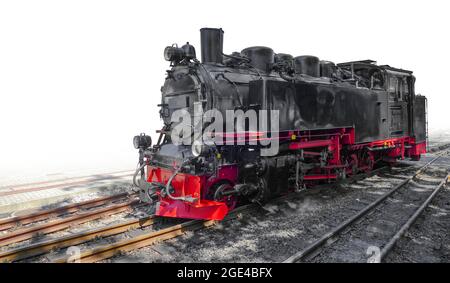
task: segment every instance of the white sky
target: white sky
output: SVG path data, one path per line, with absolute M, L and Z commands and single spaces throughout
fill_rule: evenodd
M 263 45 L 273 48 L 276 52 L 289 53 L 295 56 L 309 54 L 336 62 L 364 59 L 375 59 L 378 63 L 413 70 L 417 78 L 416 92 L 426 95 L 429 100 L 429 126 L 434 132 L 449 128 L 447 116 L 450 94 L 447 90 L 450 45 L 449 36 L 449 1 L 243 1 L 60 1 L 0 1 L 0 177 L 89 170 L 101 171 L 134 167 L 138 156 L 132 145 L 132 136 L 144 131 L 156 139 L 155 130 L 162 125 L 156 105 L 160 100 L 160 88 L 163 83 L 168 64 L 163 58 L 163 48 L 174 43 L 182 44 L 188 41 L 195 46 L 200 58 L 200 27 L 221 27 L 225 30 L 224 53 L 241 50 L 248 46 Z

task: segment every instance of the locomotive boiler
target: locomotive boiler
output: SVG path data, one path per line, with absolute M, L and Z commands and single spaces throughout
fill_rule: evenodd
M 223 29 L 203 28 L 201 32 L 201 61 L 197 60 L 195 48 L 188 43 L 180 47 L 173 45 L 164 49 L 164 56 L 171 66 L 161 90 L 160 117 L 163 121 L 157 142 L 153 146 L 150 136 L 143 134 L 134 137 L 134 145 L 139 151 L 139 166 L 133 179 L 142 201 L 155 207 L 155 215 L 171 217 L 220 220 L 237 205 L 244 202 L 263 203 L 273 197 L 309 187 L 317 183 L 334 181 L 361 172 L 368 172 L 381 163 L 393 163 L 400 159 L 419 160 L 421 155 L 426 152 L 427 140 L 426 97 L 415 94 L 415 78 L 411 71 L 378 64 L 370 59 L 337 64 L 311 56 L 294 56 L 283 53 L 276 53 L 270 48 L 262 46 L 249 47 L 231 54 L 223 54 Z

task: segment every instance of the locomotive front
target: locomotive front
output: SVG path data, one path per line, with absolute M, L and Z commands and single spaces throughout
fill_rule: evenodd
M 213 104 L 212 91 L 223 86 L 217 85 L 215 79 L 211 77 L 210 68 L 224 68 L 216 63 L 222 62 L 222 45 L 223 31 L 219 29 L 202 29 L 202 63 L 197 60 L 195 48 L 187 42 L 183 47 L 169 46 L 164 50 L 164 58 L 171 63 L 171 70 L 167 71 L 167 76 L 164 84 L 161 89 L 162 93 L 160 116 L 164 122 L 163 128 L 159 132 L 159 138 L 156 145 L 151 146 L 151 138 L 144 134 L 134 137 L 134 145 L 139 151 L 139 167 L 134 176 L 134 184 L 138 188 L 141 201 L 154 205 L 156 215 L 169 217 L 220 220 L 224 218 L 228 211 L 236 206 L 238 199 L 231 192 L 237 183 L 238 171 L 237 165 L 223 156 L 213 144 L 206 145 L 201 136 L 204 131 L 205 123 L 203 119 L 204 112 L 212 108 L 225 110 L 228 106 Z M 234 104 L 235 94 L 233 98 L 229 104 Z M 234 110 L 234 105 L 228 107 Z M 221 91 L 227 92 L 226 88 Z

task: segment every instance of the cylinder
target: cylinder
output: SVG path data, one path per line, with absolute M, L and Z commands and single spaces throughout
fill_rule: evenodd
M 274 51 L 270 48 L 261 46 L 258 46 L 254 47 L 250 47 L 245 49 L 241 51 L 241 54 L 251 60 L 249 64 L 253 67 L 259 70 L 266 72 L 270 72 L 274 62 Z
M 320 68 L 319 59 L 318 57 L 306 55 L 307 56 L 299 56 L 294 58 L 294 69 L 296 74 L 302 74 L 307 75 L 313 77 L 319 77 L 320 75 Z
M 200 28 L 201 38 L 201 55 L 202 63 L 206 63 L 221 64 L 223 63 L 223 56 L 222 58 L 223 51 L 223 36 L 224 32 L 222 29 L 210 28 Z
M 322 77 L 326 77 L 331 78 L 336 73 L 337 69 L 335 63 L 334 63 L 330 61 L 320 61 L 320 76 Z

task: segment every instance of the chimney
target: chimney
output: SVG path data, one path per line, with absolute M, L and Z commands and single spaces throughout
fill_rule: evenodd
M 203 28 L 200 30 L 201 34 L 201 59 L 202 63 L 223 64 L 223 36 L 224 32 L 220 27 L 219 29 L 213 28 Z

